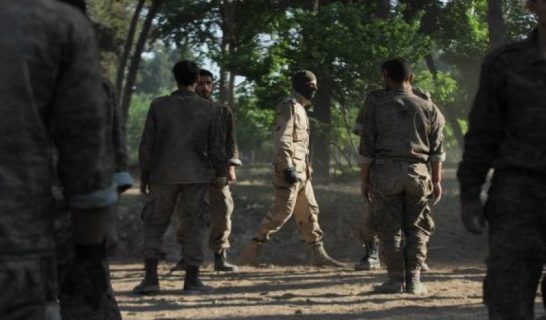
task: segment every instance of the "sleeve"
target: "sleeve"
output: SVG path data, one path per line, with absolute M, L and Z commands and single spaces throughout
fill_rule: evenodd
M 113 168 L 113 157 L 108 151 L 108 111 L 104 106 L 105 101 L 102 92 L 101 78 L 99 72 L 98 56 L 92 31 L 87 21 L 81 18 L 66 26 L 67 40 L 63 48 L 59 75 L 51 109 L 51 121 L 53 137 L 59 155 L 58 168 L 59 177 L 65 190 L 69 206 L 76 209 L 94 209 L 108 207 L 118 199 L 112 180 Z
M 481 73 L 478 91 L 475 97 L 474 103 L 469 115 L 469 129 L 465 137 L 465 144 L 462 162 L 460 163 L 457 175 L 460 183 L 461 195 L 461 201 L 466 202 L 479 199 L 482 186 L 497 154 L 497 150 L 502 139 L 502 125 L 500 107 L 500 101 L 499 97 L 502 92 L 500 85 L 501 77 L 493 62 L 493 60 L 489 55 L 483 63 Z
M 139 148 L 139 165 L 143 176 L 149 175 L 152 164 L 152 157 L 154 146 L 154 140 L 156 132 L 155 105 L 154 101 L 152 102 L 146 118 L 145 124 L 140 143 Z
M 226 136 L 226 156 L 228 160 L 229 165 L 237 166 L 241 166 L 242 163 L 239 157 L 239 153 L 237 144 L 236 137 L 235 123 L 233 113 L 231 109 L 225 106 L 226 110 L 225 122 Z
M 276 124 L 274 137 L 275 151 L 275 157 L 280 170 L 284 170 L 293 166 L 293 145 L 294 123 L 294 107 L 292 102 L 283 102 L 277 107 Z
M 445 125 L 445 121 L 444 117 L 437 107 L 434 104 L 433 107 L 431 117 L 431 128 L 429 136 L 430 148 L 430 161 L 437 162 L 441 162 L 445 161 L 446 155 L 444 147 L 444 136 L 443 132 Z
M 112 86 L 108 83 L 108 102 L 109 106 L 113 109 L 113 126 L 112 131 L 115 156 L 115 172 L 127 171 L 128 165 L 128 157 L 126 141 L 125 130 L 125 122 L 122 115 L 121 105 L 118 102 L 118 98 Z
M 375 158 L 376 142 L 377 132 L 374 112 L 375 108 L 373 104 L 371 104 L 366 107 L 364 116 L 363 129 L 361 135 L 360 143 L 359 148 L 360 162 L 363 164 L 369 164 L 373 162 Z
M 226 141 L 224 133 L 225 131 L 225 124 L 222 107 L 217 106 L 211 103 L 212 111 L 211 121 L 208 134 L 208 139 L 207 150 L 215 172 L 215 177 L 227 177 L 226 149 L 225 145 Z

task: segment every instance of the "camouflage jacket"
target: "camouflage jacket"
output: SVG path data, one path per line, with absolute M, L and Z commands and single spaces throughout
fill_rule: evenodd
M 308 116 L 304 106 L 298 102 L 295 97 L 291 96 L 284 99 L 276 108 L 276 115 L 275 126 L 273 135 L 274 143 L 274 157 L 273 162 L 276 173 L 282 173 L 283 170 L 290 167 L 295 168 L 298 173 L 305 173 L 310 174 L 309 169 L 309 145 L 310 129 Z
M 385 96 L 389 91 L 385 89 L 378 90 L 372 91 L 367 95 L 363 105 L 362 106 L 359 111 L 352 128 L 352 132 L 356 135 L 360 136 L 362 133 L 364 118 L 367 106 L 376 100 L 381 98 Z M 431 100 L 431 96 L 429 92 L 420 89 L 413 86 L 412 91 L 416 96 L 420 97 L 425 100 Z
M 443 145 L 443 130 L 445 122 L 444 117 L 438 109 L 430 100 L 426 100 L 410 91 L 400 90 L 387 91 L 384 96 L 374 100 L 366 107 L 360 145 L 360 154 L 362 163 L 371 163 L 377 159 L 389 159 L 413 162 L 419 162 L 442 161 L 446 159 Z
M 116 201 L 116 194 L 111 182 L 113 170 L 112 161 L 106 147 L 107 143 L 106 122 L 108 117 L 102 98 L 98 59 L 93 33 L 86 18 L 70 7 L 55 1 L 31 0 L 0 0 L 0 68 L 2 76 L 0 84 L 0 256 L 30 254 L 52 249 L 51 229 L 53 210 L 52 185 L 57 173 L 69 205 L 74 208 L 99 208 L 108 206 Z M 56 168 L 52 165 L 55 152 L 59 158 Z
M 462 201 L 467 201 L 479 199 L 480 190 L 489 169 L 493 168 L 498 172 L 505 170 L 526 171 L 546 176 L 546 61 L 540 50 L 536 30 L 526 40 L 506 45 L 492 51 L 485 59 L 482 66 L 479 88 L 469 118 L 469 129 L 465 137 L 465 148 L 462 161 L 457 174 L 460 181 Z
M 223 136 L 224 130 L 218 106 L 212 102 L 201 98 L 194 93 L 189 91 L 178 90 L 167 96 L 158 98 L 153 101 L 148 113 L 139 149 L 139 161 L 143 175 L 149 175 L 149 183 L 176 183 L 180 184 L 193 183 L 210 183 L 214 177 L 225 177 L 227 168 L 225 146 Z

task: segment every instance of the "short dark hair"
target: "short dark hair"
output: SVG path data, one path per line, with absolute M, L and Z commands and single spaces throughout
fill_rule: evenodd
M 199 75 L 199 70 L 200 70 L 198 66 L 195 62 L 187 60 L 178 61 L 174 66 L 172 70 L 177 83 L 181 85 L 191 85 L 197 82 Z
M 57 0 L 64 3 L 65 3 L 74 7 L 78 9 L 85 15 L 87 15 L 87 8 L 85 0 Z
M 213 74 L 208 70 L 204 69 L 200 69 L 199 72 L 199 76 L 207 77 L 211 77 L 214 81 L 214 77 Z
M 410 64 L 405 59 L 401 58 L 396 58 L 389 60 L 385 61 L 382 65 L 382 71 L 387 73 L 388 78 L 396 82 L 401 83 L 411 78 L 412 73 L 412 69 Z

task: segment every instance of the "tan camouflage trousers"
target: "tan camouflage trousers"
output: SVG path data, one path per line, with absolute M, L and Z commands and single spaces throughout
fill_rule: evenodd
M 204 245 L 210 221 L 208 210 L 208 199 L 209 185 L 204 183 L 199 184 L 156 184 L 151 186 L 150 191 L 149 201 L 143 209 L 142 214 L 142 218 L 144 226 L 144 242 L 142 254 L 146 258 L 159 258 L 162 240 L 166 230 L 169 225 L 178 199 L 179 205 L 183 207 L 183 218 L 178 220 L 184 220 L 183 234 L 185 235 L 182 250 L 187 265 L 192 265 L 197 266 L 203 263 L 205 255 L 205 250 Z
M 489 311 L 490 319 L 502 320 L 506 319 L 517 320 L 526 320 L 534 318 L 534 302 L 537 290 L 546 260 L 546 204 L 544 200 L 546 193 L 546 177 L 525 172 L 497 172 L 494 177 L 486 206 L 486 217 L 489 224 L 489 255 L 487 261 L 487 272 L 484 284 L 484 301 Z
M 49 256 L 27 255 L 23 255 L 12 257 L 3 255 L 0 259 L 0 287 L 3 291 L 0 295 L 0 319 L 5 320 L 34 319 L 39 320 L 60 320 L 59 306 L 56 304 L 58 291 L 57 280 L 56 263 L 52 251 Z
M 218 253 L 221 251 L 230 247 L 229 239 L 231 232 L 231 218 L 234 208 L 234 204 L 231 192 L 229 186 L 224 186 L 222 189 L 212 184 L 209 189 L 209 200 L 210 204 L 209 209 L 211 221 L 211 227 L 209 239 L 209 247 L 213 252 Z M 184 244 L 184 230 L 185 226 L 182 218 L 184 207 L 183 205 L 177 205 L 177 216 L 180 220 L 177 223 L 177 239 L 180 244 Z
M 293 185 L 287 185 L 281 176 L 274 175 L 273 185 L 275 198 L 272 206 L 261 222 L 255 235 L 255 240 L 262 242 L 268 241 L 272 235 L 279 231 L 281 228 L 293 215 L 296 221 L 296 224 L 306 242 L 310 244 L 316 243 L 322 240 L 323 234 L 318 222 L 319 208 L 316 201 L 312 185 L 310 180 L 303 181 L 299 181 Z
M 374 229 L 377 230 L 381 245 L 383 259 L 386 263 L 389 275 L 403 275 L 405 271 L 418 271 L 426 258 L 428 240 L 435 227 L 431 215 L 429 204 L 432 188 L 428 167 L 424 164 L 412 164 L 401 161 L 378 160 L 371 166 L 370 179 L 372 187 L 372 200 L 371 207 L 373 218 Z M 405 237 L 405 243 L 401 240 Z

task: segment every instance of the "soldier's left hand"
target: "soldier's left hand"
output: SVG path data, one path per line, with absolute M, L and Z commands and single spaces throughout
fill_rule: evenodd
M 435 205 L 441 200 L 443 192 L 443 189 L 439 181 L 435 183 L 433 183 L 433 194 L 432 205 Z
M 363 181 L 361 185 L 361 193 L 364 198 L 364 199 L 370 203 L 372 202 L 371 195 L 371 186 L 369 182 L 365 182 Z

